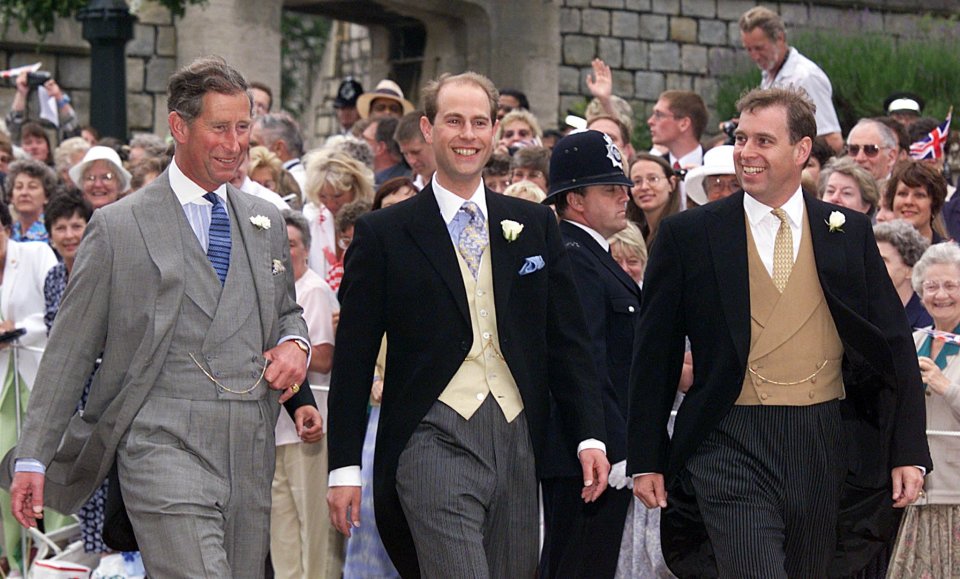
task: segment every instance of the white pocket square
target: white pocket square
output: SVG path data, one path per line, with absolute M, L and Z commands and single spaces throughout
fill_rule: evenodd
M 543 258 L 539 255 L 524 258 L 524 262 L 518 273 L 522 276 L 530 274 L 542 269 L 545 265 Z

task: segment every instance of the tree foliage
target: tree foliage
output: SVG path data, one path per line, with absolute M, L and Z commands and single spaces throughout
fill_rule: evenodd
M 24 34 L 33 28 L 42 38 L 52 31 L 57 18 L 71 18 L 80 10 L 88 6 L 91 0 L 0 0 L 0 20 L 5 28 L 15 23 Z M 170 10 L 174 16 L 182 16 L 187 5 L 204 4 L 207 0 L 153 0 Z M 141 3 L 135 0 L 135 4 Z

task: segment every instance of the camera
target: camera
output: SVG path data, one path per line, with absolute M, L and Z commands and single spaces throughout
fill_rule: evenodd
M 27 83 L 29 87 L 37 87 L 42 85 L 52 78 L 51 73 L 43 71 L 38 71 L 34 72 L 29 72 L 27 75 Z
M 722 124 L 721 128 L 723 132 L 727 137 L 727 139 L 724 144 L 729 145 L 735 145 L 735 132 L 738 126 L 738 119 L 733 119 Z

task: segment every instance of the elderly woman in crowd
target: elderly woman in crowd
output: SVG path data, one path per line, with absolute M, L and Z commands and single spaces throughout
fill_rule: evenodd
M 608 239 L 611 255 L 621 267 L 638 285 L 642 286 L 644 271 L 648 258 L 647 247 L 639 227 L 628 220 L 627 227 L 613 235 Z
M 932 320 L 923 305 L 919 295 L 914 290 L 912 280 L 913 268 L 930 244 L 913 226 L 900 219 L 874 225 L 874 233 L 880 254 L 883 259 L 892 282 L 904 306 L 911 328 L 921 328 L 931 324 Z
M 535 116 L 525 109 L 517 109 L 504 116 L 495 135 L 496 147 L 496 152 L 511 155 L 518 149 L 531 146 L 541 146 L 542 131 Z
M 272 485 L 271 530 L 270 534 L 272 562 L 276 579 L 296 579 L 310 577 L 339 577 L 343 563 L 343 536 L 332 527 L 325 498 L 327 483 L 327 443 L 322 431 L 317 433 L 318 439 L 300 439 L 293 421 L 285 411 L 281 411 L 276 427 L 276 468 Z M 297 304 L 302 307 L 312 349 L 308 378 L 321 415 L 324 432 L 327 422 L 327 398 L 334 347 L 333 313 L 338 309 L 335 295 L 320 276 L 308 268 L 307 263 L 311 241 L 308 223 L 301 213 L 283 210 L 290 246 L 290 261 L 296 285 Z
M 385 208 L 415 196 L 418 192 L 417 188 L 410 178 L 401 176 L 390 179 L 384 182 L 377 190 L 373 200 L 371 210 Z
M 13 220 L 6 206 L 0 203 L 0 321 L 0 332 L 9 332 L 15 329 L 26 330 L 19 340 L 18 352 L 14 352 L 9 342 L 0 343 L 0 376 L 3 380 L 0 392 L 0 454 L 5 454 L 17 443 L 17 427 L 26 409 L 47 335 L 44 323 L 44 281 L 48 271 L 58 263 L 53 252 L 46 243 L 19 243 L 9 238 Z M 0 511 L 3 521 L 4 551 L 12 568 L 19 551 L 20 527 L 11 514 L 9 494 L 0 491 Z M 44 518 L 47 532 L 64 523 L 64 518 L 48 512 Z
M 841 157 L 830 161 L 820 170 L 819 195 L 824 201 L 860 212 L 870 216 L 874 215 L 879 204 L 879 194 L 876 181 L 868 171 L 859 165 L 851 157 Z
M 940 243 L 948 237 L 940 215 L 946 199 L 946 181 L 943 176 L 923 163 L 915 160 L 907 160 L 896 165 L 885 189 L 884 201 L 892 212 L 894 218 L 902 219 L 910 223 L 928 240 L 933 244 Z
M 47 242 L 48 232 L 44 225 L 44 209 L 57 187 L 57 176 L 50 167 L 32 158 L 11 163 L 6 183 L 12 206 L 16 214 L 16 220 L 13 224 L 10 236 L 14 241 L 38 241 Z
M 664 218 L 679 212 L 680 206 L 679 180 L 667 160 L 660 156 L 646 153 L 640 153 L 630 168 L 630 177 L 634 184 L 631 190 L 632 203 L 628 203 L 627 217 L 639 226 L 648 248 L 651 248 L 655 240 L 659 225 Z
M 692 200 L 697 205 L 703 205 L 727 197 L 740 189 L 733 161 L 733 145 L 720 145 L 711 149 L 704 154 L 703 165 L 692 169 L 685 176 L 684 181 L 688 202 Z
M 113 148 L 98 145 L 90 148 L 81 162 L 70 169 L 69 174 L 72 180 L 80 185 L 83 196 L 95 210 L 118 200 L 129 187 L 131 175 L 124 167 L 118 154 Z
M 906 507 L 887 578 L 942 577 L 956 577 L 960 564 L 960 534 L 956 531 L 960 518 L 960 437 L 953 435 L 960 431 L 960 345 L 954 341 L 960 329 L 960 250 L 954 242 L 931 245 L 914 267 L 912 278 L 914 290 L 921 294 L 923 303 L 933 320 L 932 330 L 924 329 L 914 333 L 921 373 L 926 392 L 926 407 L 928 438 L 932 460 L 937 467 L 925 477 L 925 494 L 913 505 Z
M 343 152 L 322 150 L 307 154 L 305 162 L 307 176 L 306 197 L 308 201 L 303 211 L 311 226 L 312 245 L 309 262 L 310 267 L 328 281 L 332 287 L 338 285 L 342 270 L 334 271 L 334 266 L 339 264 L 336 227 L 334 217 L 342 207 L 358 199 L 371 203 L 374 196 L 374 176 L 371 169 Z

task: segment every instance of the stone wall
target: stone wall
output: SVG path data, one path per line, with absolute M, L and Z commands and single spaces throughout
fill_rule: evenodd
M 555 118 L 541 118 L 545 127 L 557 126 L 569 109 L 584 105 L 589 94 L 585 81 L 593 58 L 601 57 L 613 68 L 614 93 L 631 101 L 640 122 L 647 117 L 660 92 L 670 89 L 693 90 L 702 95 L 712 112 L 711 127 L 716 127 L 717 77 L 733 69 L 753 66 L 740 45 L 738 21 L 741 14 L 759 3 L 751 0 L 549 0 L 560 10 L 559 31 L 561 47 L 557 90 L 560 96 Z M 853 29 L 885 33 L 894 37 L 916 37 L 924 33 L 935 38 L 940 28 L 958 26 L 947 17 L 960 13 L 960 5 L 951 0 L 929 0 L 923 3 L 924 14 L 918 12 L 917 3 L 904 0 L 825 0 L 818 2 L 767 2 L 763 4 L 779 11 L 788 27 L 788 36 L 809 29 Z M 324 69 L 325 105 L 329 105 L 337 82 L 348 72 L 362 78 L 366 88 L 371 63 L 363 61 L 362 52 L 346 48 L 369 40 L 370 32 L 364 27 L 351 25 L 339 44 L 331 41 L 328 49 L 341 54 L 348 50 L 355 54 L 355 58 L 331 60 Z M 318 119 L 332 113 L 319 105 L 314 112 Z
M 168 10 L 152 2 L 143 2 L 137 12 L 138 20 L 134 27 L 134 37 L 126 47 L 127 116 L 130 133 L 151 132 L 166 135 L 167 131 L 165 91 L 168 79 L 176 68 L 176 31 L 172 16 Z M 23 33 L 13 24 L 0 39 L 0 70 L 38 62 L 43 62 L 42 70 L 50 72 L 71 99 L 82 125 L 88 123 L 91 83 L 89 45 L 82 37 L 82 25 L 74 20 L 61 19 L 56 22 L 55 30 L 42 40 L 32 33 Z M 0 87 L 0 118 L 9 111 L 15 91 L 11 82 Z M 36 116 L 37 100 L 33 93 L 27 106 L 31 116 Z
M 361 83 L 365 90 L 371 90 L 380 79 L 372 80 L 371 65 L 372 39 L 368 27 L 337 21 L 332 25 L 321 73 L 314 86 L 310 109 L 309 118 L 304 119 L 303 127 L 306 134 L 307 147 L 321 144 L 325 137 L 336 132 L 339 128 L 333 110 L 333 104 L 340 82 L 347 76 L 352 76 Z

